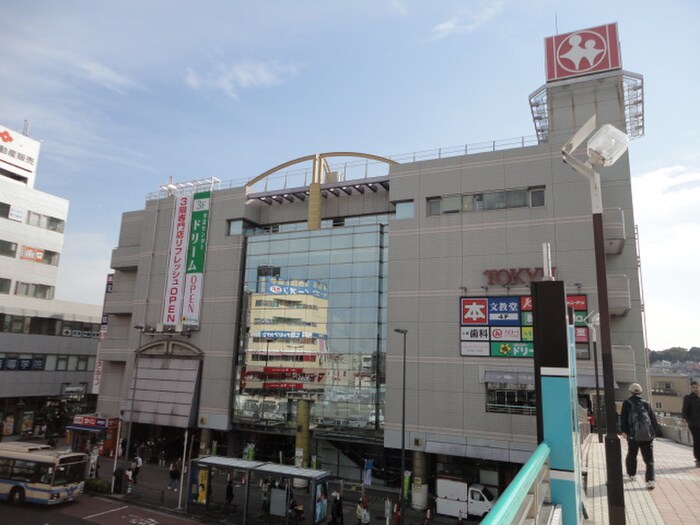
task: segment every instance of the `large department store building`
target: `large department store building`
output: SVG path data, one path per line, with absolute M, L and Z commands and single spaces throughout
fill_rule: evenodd
M 55 300 L 56 282 L 69 206 L 68 200 L 38 190 L 34 187 L 41 143 L 22 133 L 0 126 L 0 418 L 2 435 L 32 435 L 36 429 L 45 426 L 46 432 L 62 434 L 72 415 L 94 410 L 96 401 L 90 390 L 94 374 L 102 306 Z
M 537 445 L 530 282 L 543 278 L 543 244 L 548 243 L 557 278 L 564 282 L 575 319 L 579 396 L 584 407 L 593 400 L 595 382 L 593 333 L 587 324 L 598 309 L 589 184 L 562 162 L 561 147 L 592 114 L 635 138 L 643 133 L 642 77 L 621 70 L 615 24 L 551 39 L 547 84 L 529 96 L 537 137 L 514 144 L 489 143 L 490 148 L 464 148 L 418 160 L 388 159 L 377 153 L 327 153 L 302 157 L 266 171 L 243 185 L 225 185 L 214 179 L 169 184 L 147 198 L 144 209 L 123 214 L 119 242 L 112 255 L 113 287 L 104 300 L 109 330 L 98 351 L 101 364 L 99 413 L 134 421 L 133 440 L 195 431 L 202 451 L 215 447 L 237 457 L 254 449 L 255 458 L 302 462 L 314 457 L 316 465 L 355 480 L 370 458 L 375 479 L 393 483 L 398 479 L 403 395 L 409 468 L 424 481 L 444 473 L 504 485 Z M 612 167 L 601 169 L 616 399 L 622 400 L 630 382 L 648 383 L 629 162 L 626 155 Z M 402 379 L 405 349 L 405 393 Z

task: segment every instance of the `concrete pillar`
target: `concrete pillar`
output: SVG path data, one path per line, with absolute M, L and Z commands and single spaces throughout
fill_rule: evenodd
M 296 435 L 295 444 L 295 466 L 308 468 L 309 464 L 310 430 L 309 431 L 310 402 L 306 399 L 298 399 L 297 404 Z
M 412 450 L 413 460 L 412 464 L 413 470 L 413 481 L 411 493 L 411 505 L 414 509 L 423 510 L 427 508 L 428 504 L 428 487 L 427 483 L 428 473 L 428 457 L 425 452 L 417 450 Z
M 212 430 L 204 428 L 200 430 L 200 436 L 199 455 L 207 455 L 211 454 L 212 436 Z

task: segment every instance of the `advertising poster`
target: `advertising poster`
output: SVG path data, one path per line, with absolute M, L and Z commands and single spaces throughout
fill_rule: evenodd
M 490 297 L 460 297 L 460 355 L 467 357 L 487 357 L 532 358 L 534 354 L 534 342 L 532 308 L 532 296 L 494 296 Z M 572 309 L 574 317 L 574 335 L 576 343 L 587 343 L 589 339 L 588 327 L 585 322 L 587 314 L 587 295 L 568 295 L 567 306 Z

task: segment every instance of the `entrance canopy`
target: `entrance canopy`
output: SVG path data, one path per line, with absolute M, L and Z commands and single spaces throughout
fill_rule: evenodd
M 215 456 L 205 456 L 193 460 L 193 463 L 201 467 L 208 467 L 243 470 L 264 475 L 270 477 L 280 477 L 304 479 L 311 481 L 316 481 L 331 476 L 330 472 L 323 470 L 304 468 L 287 465 L 255 461 L 229 457 Z

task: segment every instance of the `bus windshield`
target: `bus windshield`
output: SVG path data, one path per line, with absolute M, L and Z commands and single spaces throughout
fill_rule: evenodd
M 84 481 L 86 464 L 83 462 L 81 463 L 61 464 L 56 467 L 53 483 L 54 486 Z

